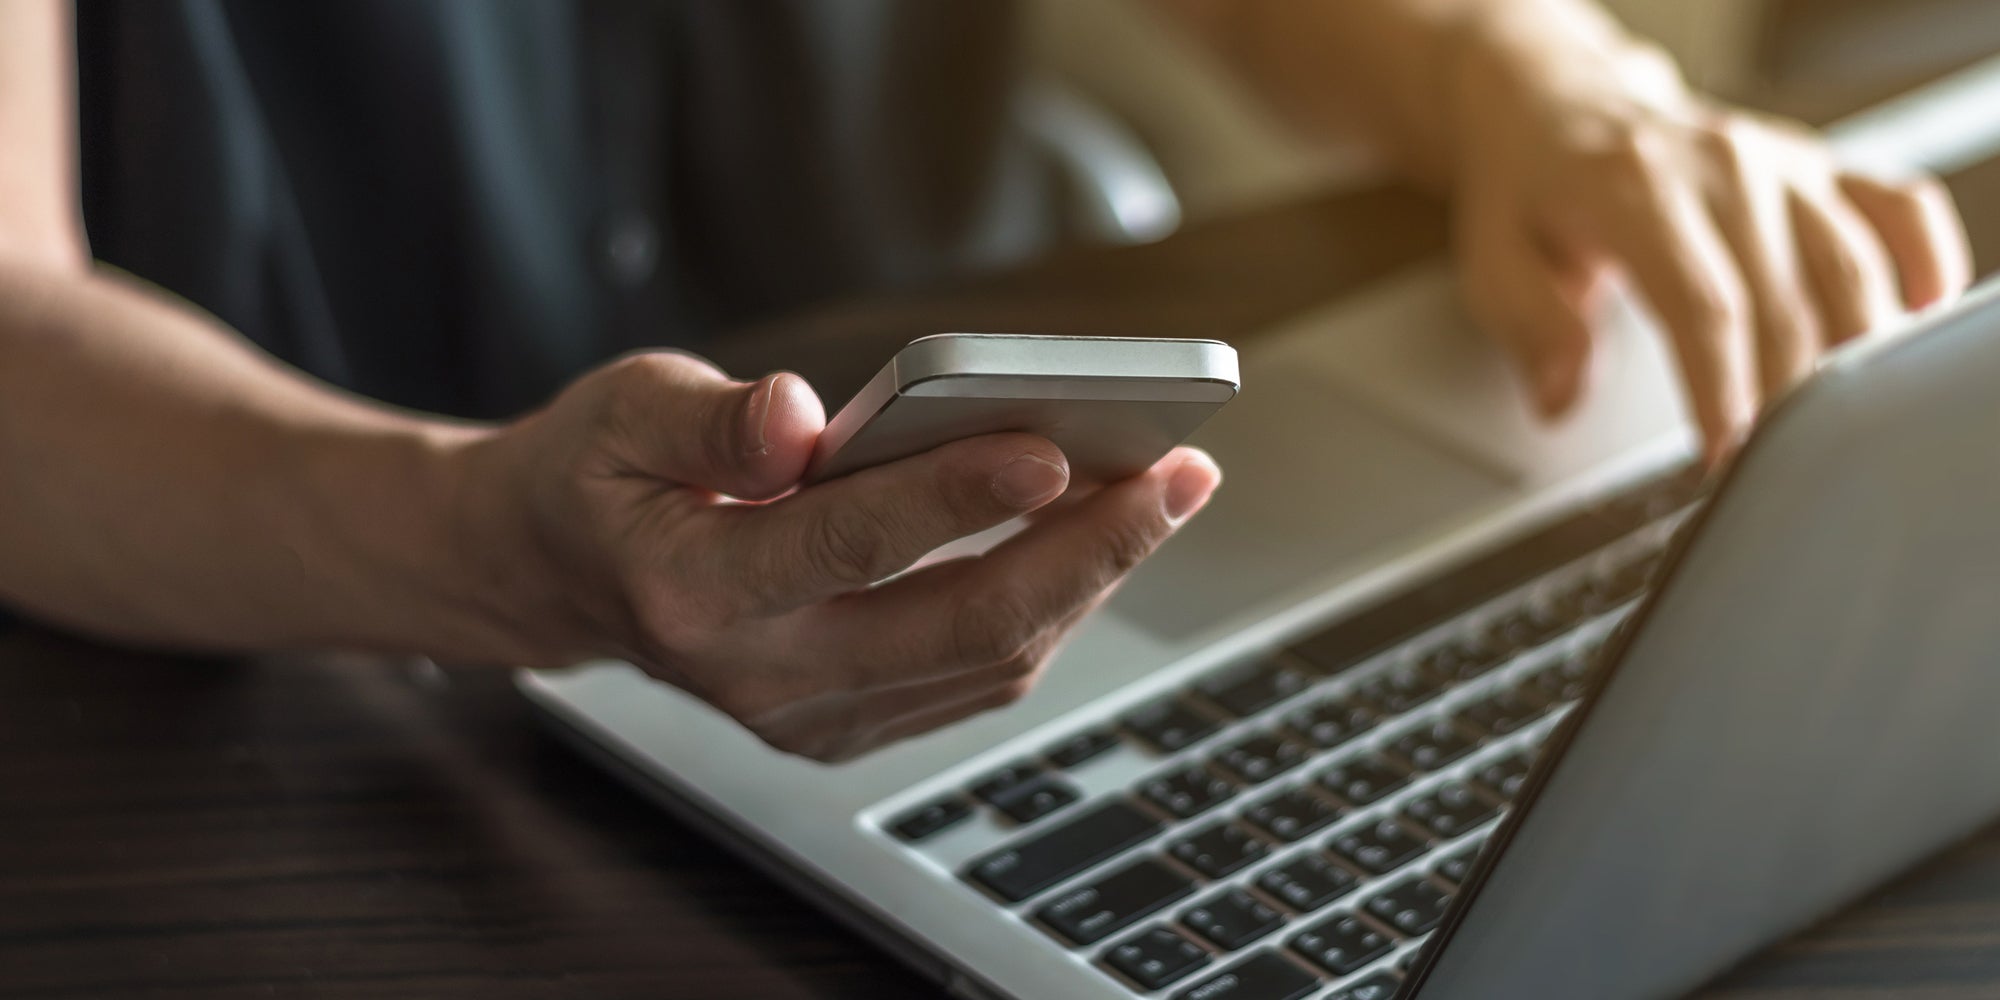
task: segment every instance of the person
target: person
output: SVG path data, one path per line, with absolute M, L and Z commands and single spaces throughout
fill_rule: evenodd
M 1067 631 L 1218 488 L 1214 462 L 1183 448 L 1144 474 L 1052 508 L 1069 476 L 1049 442 L 1016 433 L 970 439 L 821 486 L 795 488 L 825 415 L 809 385 L 785 372 L 737 382 L 688 353 L 634 347 L 698 347 L 729 326 L 834 295 L 907 287 L 1032 252 L 1052 234 L 1045 174 L 1006 124 L 1018 12 L 1007 2 L 744 0 L 701 2 L 231 4 L 214 0 L 16 0 L 0 6 L 0 600 L 37 618 L 115 640 L 218 650 L 320 645 L 414 652 L 456 661 L 549 665 L 620 656 L 725 711 L 780 750 L 835 761 L 1021 698 Z M 1369 137 L 1411 176 L 1450 196 L 1467 299 L 1553 414 L 1585 392 L 1592 301 L 1615 281 L 1636 285 L 1662 320 L 1711 457 L 1728 453 L 1765 402 L 1805 375 L 1826 348 L 1965 287 L 1969 256 L 1950 201 L 1935 181 L 1850 174 L 1808 130 L 1709 100 L 1588 0 L 1152 0 L 1221 53 L 1303 131 Z M 873 587 L 946 541 L 1037 511 L 1031 527 L 982 557 L 932 566 Z

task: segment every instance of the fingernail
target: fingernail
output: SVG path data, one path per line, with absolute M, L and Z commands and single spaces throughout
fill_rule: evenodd
M 1170 523 L 1177 527 L 1185 522 L 1204 507 L 1221 481 L 1221 472 L 1211 457 L 1202 451 L 1194 450 L 1169 479 L 1164 500 L 1165 512 Z
M 749 455 L 763 455 L 771 450 L 766 431 L 778 382 L 787 376 L 781 373 L 764 379 L 753 387 L 744 406 L 742 429 L 744 452 Z
M 1034 508 L 1052 499 L 1067 486 L 1069 478 L 1066 467 L 1029 453 L 1009 462 L 996 473 L 991 484 L 992 492 L 1003 504 L 1020 509 Z

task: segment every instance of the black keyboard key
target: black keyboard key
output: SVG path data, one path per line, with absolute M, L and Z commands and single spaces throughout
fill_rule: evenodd
M 1194 881 L 1157 859 L 1146 857 L 1111 874 L 1062 893 L 1036 911 L 1036 918 L 1073 946 L 1094 944 L 1193 892 Z
M 1237 950 L 1269 934 L 1283 924 L 1285 919 L 1281 913 L 1260 901 L 1244 889 L 1232 888 L 1210 896 L 1182 914 L 1182 924 L 1226 951 Z
M 1247 867 L 1265 855 L 1268 849 L 1265 843 L 1235 824 L 1219 824 L 1172 843 L 1168 851 L 1173 857 L 1210 879 L 1219 879 Z
M 1499 736 L 1515 732 L 1542 717 L 1551 708 L 1551 703 L 1537 691 L 1524 686 L 1515 686 L 1502 689 L 1462 709 L 1454 718 L 1469 729 Z
M 1290 715 L 1286 721 L 1290 727 L 1320 749 L 1328 749 L 1341 745 L 1372 728 L 1380 718 L 1367 704 L 1350 697 L 1327 698 Z
M 1144 799 L 1175 817 L 1182 819 L 1190 818 L 1218 805 L 1235 795 L 1235 784 L 1200 765 L 1191 765 L 1147 780 L 1140 785 L 1139 793 Z
M 1173 753 L 1192 745 L 1216 731 L 1220 727 L 1216 721 L 1177 699 L 1167 699 L 1139 709 L 1129 714 L 1122 720 L 1125 727 L 1162 753 Z
M 1292 949 L 1337 976 L 1349 975 L 1387 954 L 1393 947 L 1393 943 L 1387 935 L 1373 929 L 1355 915 L 1341 914 L 1325 920 L 1294 937 L 1290 943 Z
M 1442 920 L 1449 898 L 1449 894 L 1425 879 L 1415 877 L 1369 899 L 1363 906 L 1370 915 L 1407 936 L 1415 937 L 1435 929 Z
M 1445 680 L 1425 670 L 1420 664 L 1412 662 L 1399 662 L 1358 687 L 1355 693 L 1385 715 L 1397 715 L 1426 702 L 1441 692 L 1448 685 Z
M 1462 886 L 1467 882 L 1474 862 L 1483 846 L 1483 842 L 1460 850 L 1448 856 L 1438 863 L 1434 870 L 1435 874 L 1456 886 Z
M 1519 611 L 1532 635 L 1537 636 L 1536 645 L 1544 644 L 1572 630 L 1582 623 L 1587 616 L 1574 590 L 1531 598 Z
M 1620 603 L 1618 596 L 1602 577 L 1592 577 L 1580 583 L 1575 591 L 1575 599 L 1582 613 L 1587 616 L 1596 616 L 1610 611 Z
M 1535 648 L 1573 627 L 1574 622 L 1564 620 L 1531 604 L 1508 611 L 1483 623 L 1464 643 L 1467 649 L 1497 665 L 1524 651 Z
M 909 842 L 922 841 L 966 819 L 971 813 L 971 806 L 959 797 L 953 796 L 927 804 L 892 820 L 891 829 L 900 838 Z
M 1568 703 L 1581 696 L 1583 688 L 1562 675 L 1554 667 L 1535 672 L 1521 686 L 1535 696 L 1547 701 L 1552 707 Z
M 1513 802 L 1519 795 L 1530 767 L 1530 759 L 1527 754 L 1517 753 L 1483 766 L 1474 772 L 1473 777 L 1477 784 L 1504 801 Z
M 1418 661 L 1427 672 L 1459 682 L 1471 680 L 1488 672 L 1505 661 L 1509 651 L 1496 651 L 1471 642 L 1451 641 L 1422 655 Z
M 1335 676 L 1363 663 L 1374 650 L 1363 646 L 1357 646 L 1351 630 L 1337 626 L 1299 641 L 1289 652 L 1324 676 Z
M 1321 772 L 1318 778 L 1320 784 L 1352 806 L 1360 807 L 1373 803 L 1406 784 L 1411 776 L 1408 768 L 1378 754 L 1368 754 L 1341 762 Z
M 1422 724 L 1400 735 L 1387 745 L 1387 749 L 1422 772 L 1436 771 L 1467 756 L 1477 747 L 1478 741 L 1460 730 L 1448 720 L 1441 719 Z
M 1266 951 L 1246 957 L 1211 977 L 1174 995 L 1174 1000 L 1302 1000 L 1317 990 L 1323 982 L 1320 978 L 1274 952 Z
M 1043 756 L 1058 766 L 1067 769 L 1074 768 L 1107 752 L 1119 745 L 1120 739 L 1113 730 L 1098 728 L 1078 733 L 1046 749 Z
M 1581 614 L 1587 618 L 1605 613 L 1616 607 L 1620 602 L 1615 592 L 1602 577 L 1592 576 L 1578 583 L 1564 597 L 1574 602 Z
M 1471 648 L 1496 652 L 1504 659 L 1549 641 L 1557 632 L 1547 632 L 1553 625 L 1535 616 L 1525 608 L 1515 608 L 1487 620 L 1472 636 Z
M 1578 591 L 1578 600 L 1584 612 L 1590 615 L 1602 614 L 1638 597 L 1650 581 L 1656 562 L 1651 560 L 1639 560 L 1616 567 L 1605 573 L 1595 574 L 1582 583 Z
M 1537 672 L 1529 678 L 1525 686 L 1551 703 L 1564 703 L 1578 700 L 1587 693 L 1596 657 L 1594 652 L 1573 655 Z
M 1391 819 L 1380 819 L 1337 833 L 1327 844 L 1333 851 L 1362 871 L 1374 875 L 1384 874 L 1421 855 L 1427 843 Z
M 989 803 L 994 803 L 1001 795 L 1041 777 L 1047 771 L 1041 765 L 1026 761 L 1020 761 L 1008 765 L 989 775 L 973 785 L 971 791 L 974 796 Z
M 1300 664 L 1279 660 L 1268 660 L 1234 666 L 1201 681 L 1196 687 L 1200 692 L 1235 717 L 1248 717 L 1297 694 L 1313 683 L 1314 677 Z
M 1599 672 L 1604 662 L 1601 643 L 1597 643 L 1566 658 L 1557 665 L 1556 669 L 1566 680 L 1586 686 Z M 1580 698 L 1585 692 L 1583 687 L 1575 688 L 1575 697 Z M 1630 627 L 1630 618 L 1621 624 L 1620 629 Z
M 1450 780 L 1405 803 L 1403 809 L 1404 815 L 1441 840 L 1449 840 L 1468 832 L 1498 814 L 1501 806 L 1493 804 L 1466 782 Z
M 1394 1000 L 1402 982 L 1395 976 L 1387 972 L 1376 974 L 1342 988 L 1329 995 L 1325 1000 Z
M 1661 560 L 1659 555 L 1655 553 L 1635 558 L 1615 568 L 1605 575 L 1601 583 L 1602 591 L 1616 604 L 1638 597 L 1648 586 Z
M 1261 873 L 1255 882 L 1259 889 L 1299 913 L 1308 913 L 1331 903 L 1353 890 L 1359 881 L 1357 876 L 1321 855 L 1315 853 L 1305 855 Z
M 994 806 L 1017 823 L 1024 824 L 1032 822 L 1078 801 L 1080 793 L 1074 784 L 1053 775 L 1044 775 L 998 794 L 993 800 Z
M 1563 622 L 1573 627 L 1587 620 L 1594 613 L 1588 606 L 1588 594 L 1590 587 L 1588 581 L 1570 581 L 1557 588 L 1547 590 L 1531 599 L 1530 607 L 1534 613 L 1552 621 Z
M 974 860 L 965 877 L 1008 901 L 1018 902 L 1148 839 L 1160 829 L 1162 822 L 1123 799 L 1108 802 L 1021 842 Z
M 1211 954 L 1178 933 L 1164 928 L 1151 928 L 1110 948 L 1104 956 L 1105 963 L 1146 991 L 1160 990 L 1211 962 Z
M 1332 824 L 1342 813 L 1341 808 L 1305 788 L 1293 788 L 1258 802 L 1244 811 L 1242 818 L 1279 841 L 1286 843 L 1295 842 Z
M 1246 738 L 1224 749 L 1213 758 L 1213 762 L 1250 785 L 1260 784 L 1303 763 L 1313 751 L 1311 747 L 1281 735 L 1266 733 Z

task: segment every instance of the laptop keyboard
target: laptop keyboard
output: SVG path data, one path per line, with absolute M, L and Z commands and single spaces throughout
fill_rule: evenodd
M 1383 651 L 1356 650 L 1333 629 L 1255 661 L 1231 664 L 1107 724 L 1078 729 L 1029 758 L 991 772 L 966 788 L 893 818 L 885 826 L 898 839 L 917 846 L 985 811 L 1018 829 L 998 848 L 975 856 L 958 871 L 962 880 L 1045 932 L 1052 945 L 1076 953 L 1134 993 L 1189 1000 L 1388 1000 L 1467 875 L 1482 844 L 1516 796 L 1543 740 L 1589 685 L 1600 648 L 1644 588 L 1694 491 L 1682 475 L 1619 502 L 1639 505 L 1649 519 L 1596 552 L 1471 607 Z M 1112 752 L 1141 754 L 1157 763 L 1124 787 L 1086 792 L 1073 777 Z

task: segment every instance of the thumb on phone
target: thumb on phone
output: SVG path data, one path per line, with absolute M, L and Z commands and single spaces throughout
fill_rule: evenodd
M 749 383 L 733 380 L 704 360 L 675 351 L 634 354 L 602 370 L 609 386 L 600 415 L 632 468 L 675 484 L 697 487 L 740 499 L 759 500 L 779 495 L 797 485 L 825 422 L 823 406 L 811 387 L 798 375 L 781 371 Z

